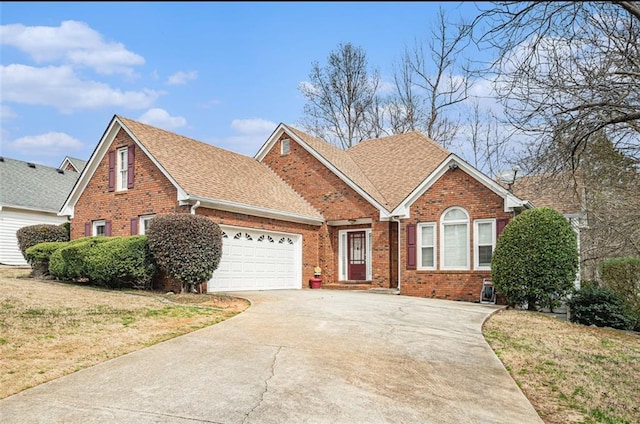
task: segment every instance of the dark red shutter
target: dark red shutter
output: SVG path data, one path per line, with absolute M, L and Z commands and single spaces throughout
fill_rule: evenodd
M 416 261 L 417 257 L 416 244 L 416 224 L 406 224 L 407 246 L 407 269 L 416 269 Z
M 131 235 L 137 235 L 138 233 L 138 217 L 133 217 L 135 218 L 131 218 L 130 223 Z
M 127 188 L 131 190 L 134 186 L 134 173 L 135 165 L 134 167 L 135 157 L 135 145 L 130 145 L 128 148 L 128 152 L 127 173 Z
M 506 226 L 509 220 L 507 219 L 497 219 L 496 222 L 496 237 L 499 237 L 501 233 Z
M 112 227 L 111 222 L 112 221 L 109 220 L 105 221 L 105 236 L 111 236 L 111 231 Z
M 91 236 L 91 223 L 89 222 L 85 222 L 84 229 L 84 233 L 85 237 Z
M 113 152 L 109 152 L 108 157 L 109 164 L 108 177 L 108 191 L 112 193 L 115 189 L 115 151 L 111 151 Z

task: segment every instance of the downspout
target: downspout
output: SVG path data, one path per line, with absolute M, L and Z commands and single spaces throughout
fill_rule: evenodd
M 196 214 L 196 209 L 200 206 L 200 202 L 198 199 L 195 204 L 191 206 L 190 211 L 191 214 L 194 215 Z
M 400 218 L 397 216 L 392 216 L 391 219 L 392 222 L 397 222 L 398 226 L 397 227 L 397 267 L 398 265 L 397 274 L 397 288 L 400 292 L 401 284 L 401 235 Z

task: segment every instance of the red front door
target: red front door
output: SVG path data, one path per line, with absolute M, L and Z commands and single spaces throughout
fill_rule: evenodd
M 348 280 L 361 281 L 366 280 L 366 235 L 365 231 L 359 231 L 355 232 L 347 232 L 348 266 L 348 274 L 347 276 Z

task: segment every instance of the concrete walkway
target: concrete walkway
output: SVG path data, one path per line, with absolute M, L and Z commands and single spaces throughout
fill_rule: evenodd
M 322 290 L 240 292 L 254 304 L 246 311 L 227 321 L 124 356 L 25 391 L 0 401 L 0 422 L 5 424 L 48 423 L 333 423 L 543 423 L 482 337 L 481 324 L 496 306 L 369 293 Z

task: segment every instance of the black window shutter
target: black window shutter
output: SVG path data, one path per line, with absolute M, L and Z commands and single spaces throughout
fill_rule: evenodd
M 84 233 L 85 237 L 91 236 L 91 223 L 89 222 L 85 222 L 84 229 Z
M 115 151 L 112 151 L 108 153 L 108 164 L 109 168 L 108 173 L 108 191 L 112 193 L 115 189 Z
M 111 222 L 112 221 L 109 220 L 105 221 L 105 236 L 111 236 L 111 232 L 112 228 Z
M 131 235 L 137 235 L 138 233 L 138 217 L 133 217 L 135 218 L 131 218 L 130 223 Z
M 416 224 L 406 224 L 407 246 L 407 264 L 406 268 L 411 270 L 415 270 L 416 268 L 417 251 L 416 250 Z
M 128 189 L 132 189 L 134 186 L 134 172 L 135 168 L 134 164 L 135 160 L 135 144 L 128 146 L 128 151 L 127 174 L 127 185 Z

